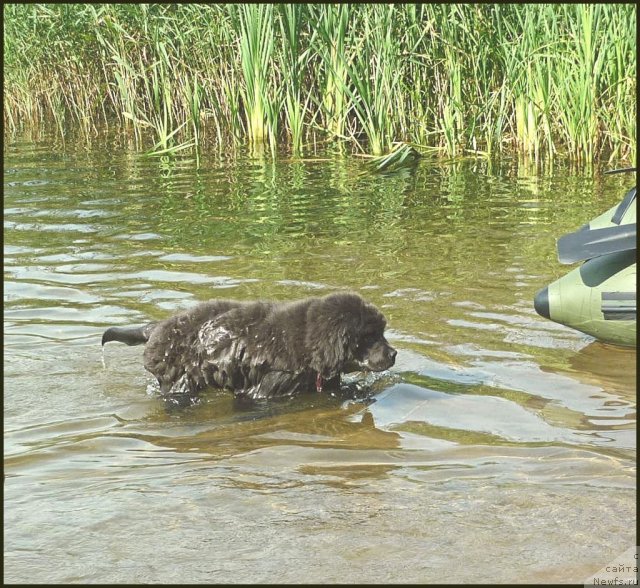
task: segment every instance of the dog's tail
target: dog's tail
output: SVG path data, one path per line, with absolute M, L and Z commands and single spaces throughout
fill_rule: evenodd
M 158 323 L 154 322 L 141 327 L 112 327 L 107 329 L 102 336 L 102 346 L 104 346 L 106 342 L 115 341 L 120 342 L 130 346 L 144 344 L 147 342 L 153 330 Z

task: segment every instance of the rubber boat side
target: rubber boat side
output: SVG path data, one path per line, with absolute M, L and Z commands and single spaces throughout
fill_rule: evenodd
M 534 307 L 537 313 L 546 318 L 588 334 L 606 342 L 626 346 L 636 346 L 636 190 L 634 186 L 620 203 L 576 231 L 558 240 L 558 255 L 561 263 L 574 263 L 581 260 L 586 260 L 583 264 L 538 292 L 534 300 Z

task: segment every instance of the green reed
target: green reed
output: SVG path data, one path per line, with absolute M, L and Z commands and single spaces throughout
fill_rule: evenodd
M 62 137 L 70 127 L 78 127 L 87 138 L 98 135 L 99 128 L 115 126 L 133 137 L 139 148 L 164 153 L 213 145 L 226 150 L 240 145 L 267 146 L 273 155 L 281 147 L 301 156 L 310 141 L 329 140 L 369 154 L 384 155 L 400 142 L 421 150 L 436 150 L 447 156 L 518 154 L 522 159 L 535 161 L 561 155 L 586 164 L 600 158 L 633 161 L 636 155 L 635 4 L 360 4 L 201 5 L 194 4 L 6 4 L 4 9 L 4 133 L 52 123 Z
M 347 41 L 350 30 L 348 26 L 354 10 L 347 4 L 331 5 L 321 4 L 319 5 L 309 5 L 308 10 L 310 25 L 313 32 L 311 46 L 316 58 L 319 75 L 314 76 L 316 83 L 320 89 L 317 101 L 323 123 L 322 129 L 332 138 L 345 138 L 349 110 L 351 106 L 345 90 L 347 83 L 347 66 L 349 58 L 347 51 Z
M 242 4 L 228 6 L 232 24 L 237 35 L 243 83 L 238 88 L 242 97 L 246 119 L 246 128 L 249 141 L 254 144 L 264 143 L 269 133 L 273 136 L 275 130 L 269 125 L 274 123 L 273 116 L 273 103 L 278 87 L 270 87 L 272 80 L 270 73 L 276 30 L 274 24 L 274 6 L 267 4 Z
M 399 81 L 401 73 L 399 36 L 398 31 L 394 30 L 394 11 L 396 7 L 392 4 L 379 4 L 373 6 L 359 28 L 363 31 L 363 35 L 355 49 L 353 57 L 348 68 L 348 82 L 343 88 L 350 96 L 354 111 L 368 142 L 370 152 L 374 155 L 381 155 L 388 152 L 396 136 L 394 111 L 395 99 L 399 91 Z
M 282 42 L 280 56 L 281 70 L 281 76 L 287 79 L 284 89 L 284 111 L 291 149 L 295 155 L 301 155 L 303 150 L 304 128 L 305 119 L 309 110 L 310 92 L 306 91 L 303 83 L 307 65 L 310 48 L 303 48 L 303 11 L 305 7 L 300 4 L 279 5 L 279 23 Z

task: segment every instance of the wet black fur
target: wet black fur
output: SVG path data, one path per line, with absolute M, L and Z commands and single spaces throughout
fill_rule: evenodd
M 112 327 L 103 334 L 102 343 L 117 341 L 132 345 L 146 343 L 143 366 L 157 378 L 162 394 L 194 394 L 208 386 L 231 389 L 238 397 L 261 398 L 289 396 L 306 391 L 314 391 L 320 383 L 323 389 L 338 389 L 340 382 L 340 374 L 363 369 L 382 371 L 394 365 L 396 352 L 384 338 L 385 318 L 376 308 L 354 293 L 336 293 L 320 298 L 311 298 L 290 302 L 243 302 L 228 300 L 211 300 L 163 321 L 130 328 Z

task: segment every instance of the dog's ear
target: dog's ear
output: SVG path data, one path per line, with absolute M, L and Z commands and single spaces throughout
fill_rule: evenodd
M 313 329 L 307 333 L 308 349 L 311 349 L 311 367 L 321 375 L 324 379 L 329 379 L 339 375 L 346 360 L 346 356 L 348 349 L 348 341 L 345 325 L 334 325 L 330 327 L 326 325 Z
M 347 312 L 342 312 L 338 309 L 320 302 L 309 309 L 305 342 L 310 354 L 311 363 L 310 367 L 316 371 L 324 378 L 329 379 L 340 374 L 345 363 L 349 358 L 350 335 L 357 326 L 352 324 L 354 318 Z

